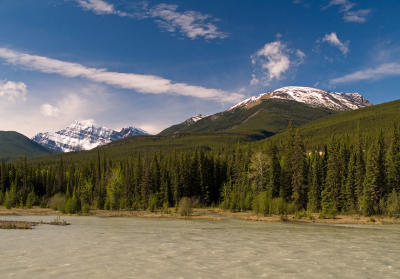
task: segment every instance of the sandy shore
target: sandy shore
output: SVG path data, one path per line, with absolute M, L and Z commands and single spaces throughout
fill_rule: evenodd
M 393 218 L 386 216 L 376 216 L 366 217 L 358 215 L 338 215 L 334 218 L 328 219 L 319 218 L 319 214 L 314 213 L 310 216 L 297 218 L 293 215 L 288 215 L 283 218 L 279 215 L 275 215 L 267 216 L 257 215 L 250 211 L 242 212 L 232 212 L 217 208 L 194 208 L 192 216 L 184 217 L 175 212 L 175 208 L 170 208 L 169 213 L 142 211 L 118 210 L 120 211 L 100 210 L 92 210 L 87 214 L 79 214 L 85 216 L 112 217 L 126 217 L 149 218 L 167 218 L 184 219 L 203 220 L 220 221 L 229 218 L 234 218 L 249 221 L 274 222 L 312 223 L 341 224 L 400 224 L 400 218 Z M 29 215 L 52 216 L 73 216 L 77 214 L 68 215 L 48 208 L 42 208 L 36 207 L 29 209 L 23 209 L 19 208 L 7 209 L 4 207 L 0 207 L 0 220 L 2 215 L 11 215 L 20 216 Z

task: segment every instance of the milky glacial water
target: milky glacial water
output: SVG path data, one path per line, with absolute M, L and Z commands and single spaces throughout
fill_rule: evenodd
M 130 218 L 72 217 L 62 217 L 72 223 L 68 227 L 41 225 L 33 230 L 0 230 L 0 278 L 400 278 L 400 226 L 392 225 L 351 225 L 347 226 L 252 222 L 229 219 L 220 221 L 158 219 Z M 0 216 L 0 219 L 25 220 L 51 220 L 55 217 L 42 216 Z

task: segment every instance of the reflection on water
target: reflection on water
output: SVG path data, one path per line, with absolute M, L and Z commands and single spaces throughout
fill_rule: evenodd
M 72 225 L 65 227 L 42 225 L 33 230 L 0 230 L 0 278 L 262 278 L 400 278 L 400 226 L 391 225 L 379 226 L 342 226 L 249 222 L 230 219 L 222 221 L 200 221 L 161 219 L 80 217 L 65 217 Z M 55 217 L 23 216 L 2 217 L 0 219 L 25 220 L 51 220 Z

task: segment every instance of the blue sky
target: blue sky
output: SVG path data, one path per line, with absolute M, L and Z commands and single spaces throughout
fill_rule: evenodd
M 97 124 L 117 129 L 124 126 L 133 125 L 154 133 L 198 113 L 209 114 L 221 111 L 247 97 L 288 85 L 310 86 L 333 91 L 360 92 L 374 104 L 398 99 L 400 95 L 398 88 L 400 73 L 400 0 L 372 1 L 329 0 L 325 1 L 291 0 L 269 1 L 256 0 L 238 1 L 229 0 L 175 1 L 93 0 L 1 0 L 0 5 L 0 130 L 16 130 L 29 136 L 41 131 L 54 131 L 64 127 L 74 120 L 94 119 Z

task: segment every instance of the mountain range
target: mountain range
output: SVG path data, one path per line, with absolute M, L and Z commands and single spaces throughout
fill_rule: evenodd
M 69 152 L 74 151 L 89 150 L 99 146 L 107 144 L 113 141 L 119 140 L 127 137 L 139 135 L 147 135 L 146 132 L 138 128 L 132 127 L 124 128 L 119 131 L 117 131 L 101 126 L 97 126 L 91 121 L 76 121 L 64 129 L 56 132 L 47 132 L 39 133 L 32 138 L 33 141 L 47 148 L 56 152 Z
M 372 104 L 359 93 L 354 93 L 332 92 L 315 88 L 294 86 L 289 86 L 277 89 L 271 92 L 263 93 L 257 96 L 251 97 L 231 107 L 229 110 L 232 110 L 240 108 L 249 108 L 261 103 L 263 100 L 272 99 L 277 99 L 294 101 L 312 106 L 313 107 L 318 107 L 325 108 L 337 111 L 341 111 L 358 109 L 362 107 L 370 106 Z
M 315 88 L 290 86 L 253 96 L 237 104 L 222 112 L 210 115 L 198 114 L 176 125 L 169 127 L 156 136 L 150 136 L 143 130 L 132 127 L 124 128 L 118 131 L 95 125 L 92 121 L 76 121 L 64 129 L 56 132 L 43 132 L 34 136 L 31 141 L 22 135 L 18 134 L 28 146 L 34 147 L 34 151 L 27 149 L 19 148 L 18 156 L 35 156 L 43 154 L 88 150 L 101 146 L 116 146 L 109 143 L 118 141 L 118 145 L 134 146 L 135 150 L 160 146 L 171 148 L 181 148 L 195 144 L 199 144 L 207 146 L 218 144 L 259 140 L 284 132 L 290 121 L 297 127 L 320 120 L 324 123 L 324 118 L 352 111 L 371 106 L 371 103 L 358 93 L 331 92 Z M 0 158 L 16 158 L 11 154 L 4 151 L 0 153 Z M 36 148 L 42 148 L 38 153 Z
M 233 106 L 225 111 L 208 116 L 200 115 L 191 118 L 179 124 L 169 127 L 159 134 L 166 136 L 181 133 L 227 132 L 238 133 L 249 133 L 257 137 L 266 137 L 277 133 L 285 129 L 288 125 L 289 121 L 293 122 L 295 126 L 300 126 L 310 121 L 335 113 L 342 111 L 354 110 L 360 108 L 370 106 L 370 102 L 364 98 L 358 93 L 339 93 L 308 87 L 284 87 L 276 90 L 251 97 Z

